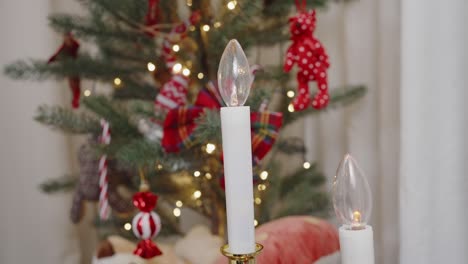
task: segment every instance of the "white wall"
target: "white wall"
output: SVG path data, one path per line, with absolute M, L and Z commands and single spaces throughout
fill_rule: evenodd
M 55 133 L 32 120 L 38 105 L 45 103 L 49 104 L 68 103 L 69 100 L 65 82 L 58 84 L 51 82 L 23 82 L 13 81 L 2 74 L 0 78 L 1 93 L 0 100 L 0 120 L 2 128 L 0 134 L 0 209 L 1 213 L 0 238 L 0 263 L 78 263 L 76 230 L 69 221 L 68 215 L 70 203 L 70 195 L 49 196 L 41 193 L 38 188 L 39 184 L 48 178 L 57 177 L 70 170 L 70 152 L 67 138 L 59 133 Z M 37 0 L 33 1 L 19 0 L 17 1 L 0 1 L 0 64 L 2 68 L 7 63 L 20 58 L 34 57 L 47 59 L 57 48 L 56 36 L 48 28 L 47 16 L 52 8 L 49 0 Z

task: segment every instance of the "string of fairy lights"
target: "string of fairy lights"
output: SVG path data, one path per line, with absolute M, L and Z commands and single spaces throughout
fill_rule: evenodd
M 173 74 L 179 74 L 181 73 L 188 78 L 191 74 L 191 70 L 187 67 L 183 65 L 179 61 L 173 65 L 172 70 Z M 231 0 L 226 3 L 227 9 L 231 11 L 235 10 L 237 6 L 237 1 Z M 149 72 L 153 73 L 157 71 L 157 67 L 155 63 L 151 62 L 148 62 L 146 67 Z M 113 84 L 115 88 L 120 88 L 123 84 L 122 80 L 118 77 L 113 79 Z M 211 30 L 211 26 L 209 24 L 201 25 L 200 29 L 205 32 L 209 32 Z M 177 54 L 181 49 L 180 44 L 174 44 L 171 49 Z M 295 97 L 295 93 L 292 89 L 286 92 L 286 96 L 291 99 Z M 92 93 L 90 89 L 86 89 L 82 92 L 85 97 L 89 97 Z M 202 81 L 205 77 L 205 74 L 202 72 L 197 72 L 197 78 Z M 217 29 L 222 26 L 221 22 L 217 21 L 213 23 L 213 27 Z M 292 113 L 295 111 L 292 102 L 288 106 L 288 111 Z M 190 31 L 195 31 L 196 27 L 192 24 L 189 28 Z M 192 0 L 187 0 L 187 6 L 192 7 Z M 191 62 L 186 63 L 191 65 Z

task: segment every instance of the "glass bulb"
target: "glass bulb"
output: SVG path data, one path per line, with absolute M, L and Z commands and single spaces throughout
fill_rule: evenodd
M 251 85 L 253 81 L 248 61 L 242 48 L 237 40 L 230 40 L 223 53 L 220 62 L 218 70 L 218 82 L 220 93 L 227 106 L 240 106 L 244 105 L 249 94 Z
M 361 229 L 365 227 L 370 217 L 372 208 L 372 199 L 370 187 L 362 171 L 357 164 L 353 157 L 347 154 L 339 165 L 333 184 L 333 201 L 334 209 L 338 219 L 346 226 L 351 229 Z

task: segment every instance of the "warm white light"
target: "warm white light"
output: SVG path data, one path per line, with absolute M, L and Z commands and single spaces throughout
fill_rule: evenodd
M 254 226 L 258 226 L 258 222 L 255 218 L 254 222 Z
M 192 5 L 192 0 L 187 0 L 187 6 L 191 7 Z
M 195 171 L 193 175 L 196 177 L 199 177 L 201 175 L 200 171 Z
M 289 104 L 288 107 L 288 111 L 291 112 L 291 113 L 295 111 L 294 108 L 293 104 Z
M 193 193 L 194 198 L 197 199 L 201 197 L 202 195 L 201 191 L 197 190 Z
M 260 176 L 260 177 L 262 180 L 266 180 L 267 179 L 269 174 L 268 173 L 267 171 L 262 171 L 259 176 Z
M 175 217 L 179 217 L 181 214 L 181 210 L 178 208 L 174 208 L 173 211 L 173 213 Z
M 83 92 L 84 96 L 86 96 L 87 97 L 91 95 L 91 91 L 87 89 Z
M 214 27 L 217 28 L 221 27 L 221 22 L 217 21 L 219 22 L 215 22 L 214 25 Z
M 342 223 L 344 225 L 351 229 L 359 229 L 364 228 L 370 218 L 372 207 L 372 200 L 370 187 L 362 171 L 354 160 L 348 153 L 340 164 L 333 182 L 333 204 L 337 217 Z
M 173 45 L 172 49 L 174 52 L 178 52 L 180 50 L 180 46 L 176 44 L 174 45 Z
M 157 167 L 158 170 L 162 170 L 163 168 L 164 167 L 160 164 L 158 164 Z
M 266 190 L 266 185 L 264 184 L 259 184 L 257 187 L 259 191 L 263 191 Z
M 114 84 L 117 86 L 121 85 L 122 82 L 120 78 L 115 78 L 114 80 Z
M 210 30 L 210 26 L 206 24 L 202 26 L 202 30 L 206 32 L 208 32 Z
M 287 93 L 287 95 L 289 98 L 293 98 L 295 96 L 295 92 L 291 90 L 290 89 Z
M 262 202 L 261 198 L 257 197 L 256 197 L 254 201 L 256 203 L 254 204 L 260 205 Z
M 208 143 L 206 146 L 206 151 L 208 154 L 212 154 L 216 149 L 216 145 L 212 144 L 213 143 Z
M 307 162 L 307 161 L 303 163 L 303 168 L 305 169 L 309 169 L 311 166 L 310 162 Z
M 197 28 L 193 25 L 192 24 L 189 28 L 190 31 L 195 31 L 196 29 Z
M 125 223 L 124 225 L 124 229 L 128 231 L 132 229 L 132 227 L 131 223 Z
M 153 72 L 156 70 L 156 65 L 151 62 L 148 62 L 147 67 L 148 71 Z
M 177 201 L 175 202 L 177 203 L 175 203 L 177 207 L 182 207 L 183 206 L 183 202 L 179 200 Z
M 199 78 L 197 79 L 201 79 L 200 80 L 204 78 L 204 75 L 201 71 L 200 73 L 198 73 L 197 77 Z
M 205 175 L 205 176 L 208 180 L 212 179 L 212 175 L 211 174 L 207 172 Z
M 172 69 L 174 73 L 180 73 L 182 70 L 182 64 L 178 63 L 174 64 L 174 65 Z
M 184 68 L 182 72 L 183 75 L 187 77 L 190 76 L 191 72 L 188 68 Z
M 237 2 L 235 1 L 229 1 L 227 5 L 227 8 L 230 10 L 236 9 L 235 8 L 237 4 Z
M 227 106 L 243 106 L 245 103 L 249 94 L 251 85 L 253 81 L 253 77 L 250 70 L 249 63 L 242 48 L 237 40 L 233 39 L 227 45 L 223 53 L 220 61 L 217 75 L 220 93 Z

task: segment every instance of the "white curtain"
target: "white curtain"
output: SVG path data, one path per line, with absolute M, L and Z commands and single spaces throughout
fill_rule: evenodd
M 414 1 L 402 1 L 402 65 L 401 106 L 401 138 L 400 205 L 401 264 L 426 263 L 430 264 L 443 263 L 468 263 L 468 177 L 467 172 L 468 150 L 468 107 L 466 103 L 468 99 L 468 31 L 466 15 L 468 11 L 468 2 L 463 0 L 436 1 L 412 0 Z
M 398 1 L 375 0 L 360 0 L 342 4 L 333 4 L 330 9 L 319 13 L 317 36 L 324 42 L 330 55 L 332 65 L 329 73 L 331 87 L 361 84 L 367 85 L 368 92 L 363 99 L 346 108 L 330 111 L 320 116 L 306 120 L 305 131 L 309 152 L 307 156 L 311 160 L 318 160 L 331 181 L 338 165 L 346 152 L 350 152 L 359 162 L 372 186 L 374 207 L 370 224 L 373 226 L 376 245 L 376 264 L 398 264 L 398 186 L 400 93 L 399 89 L 400 75 L 400 7 Z
M 363 83 L 368 87 L 369 91 L 365 99 L 346 109 L 331 111 L 324 115 L 306 120 L 305 132 L 309 148 L 308 159 L 321 161 L 324 170 L 331 179 L 344 152 L 351 152 L 366 172 L 373 190 L 374 212 L 371 221 L 375 231 L 376 263 L 383 264 L 448 263 L 459 264 L 468 262 L 468 228 L 466 224 L 468 217 L 468 179 L 466 174 L 468 154 L 468 108 L 465 103 L 468 99 L 467 87 L 463 84 L 468 82 L 468 31 L 466 15 L 468 11 L 468 2 L 463 0 L 441 1 L 412 0 L 408 1 L 362 0 L 334 6 L 326 12 L 321 13 L 318 22 L 318 35 L 325 43 L 331 56 L 330 82 L 332 86 Z

